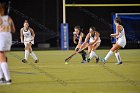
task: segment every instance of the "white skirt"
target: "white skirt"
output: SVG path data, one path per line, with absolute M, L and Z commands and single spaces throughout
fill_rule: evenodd
M 126 43 L 126 39 L 120 39 L 122 38 L 118 39 L 116 43 L 122 47 L 123 49 L 125 47 Z
M 0 51 L 10 51 L 11 49 L 12 41 L 12 37 L 11 32 L 0 32 Z
M 32 43 L 30 44 L 34 44 L 34 40 L 31 39 L 33 38 L 24 38 L 24 45 L 27 46 L 27 44 Z

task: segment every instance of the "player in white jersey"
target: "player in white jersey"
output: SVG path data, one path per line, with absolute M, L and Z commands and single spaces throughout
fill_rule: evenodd
M 20 33 L 20 38 L 22 43 L 24 43 L 25 47 L 25 56 L 23 60 L 22 61 L 23 63 L 27 63 L 28 55 L 30 54 L 35 61 L 36 64 L 38 61 L 38 59 L 34 53 L 32 49 L 32 44 L 34 44 L 34 40 L 35 34 L 32 28 L 29 27 L 29 24 L 27 20 L 25 20 L 24 25 L 24 26 L 25 27 L 21 28 Z
M 105 58 L 101 60 L 105 63 L 109 57 L 113 54 L 114 51 L 115 53 L 115 55 L 118 62 L 115 64 L 122 64 L 122 62 L 119 52 L 118 52 L 120 48 L 124 48 L 126 44 L 126 40 L 125 33 L 124 29 L 122 25 L 120 25 L 121 23 L 121 21 L 119 17 L 116 17 L 114 21 L 114 23 L 116 26 L 116 33 L 114 34 L 109 35 L 112 37 L 115 37 L 117 39 L 116 44 L 113 45 L 113 46 L 105 57 Z
M 95 50 L 100 46 L 101 40 L 99 36 L 100 36 L 99 32 L 97 32 L 95 27 L 90 27 L 89 32 L 86 37 L 84 42 L 80 49 L 83 49 L 87 44 L 88 42 L 89 44 L 88 49 L 89 57 L 87 61 L 90 62 L 90 61 L 94 56 L 96 59 L 96 63 L 98 63 L 99 59 L 100 58 L 96 55 Z
M 11 32 L 15 32 L 15 29 L 14 24 L 12 20 L 8 15 L 4 15 L 4 7 L 0 2 L 0 85 L 1 83 L 4 84 L 11 84 L 11 80 L 10 75 L 8 68 L 6 53 L 6 51 L 10 51 L 12 43 L 12 37 Z

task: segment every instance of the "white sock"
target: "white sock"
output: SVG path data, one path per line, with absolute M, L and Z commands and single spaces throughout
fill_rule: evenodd
M 110 50 L 104 59 L 106 60 L 114 53 Z
M 119 52 L 118 52 L 116 53 L 115 54 L 116 58 L 118 62 L 121 62 L 121 58 Z
M 25 50 L 25 58 L 23 58 L 27 60 L 28 59 L 29 51 L 27 50 Z
M 90 60 L 91 59 L 95 56 L 97 59 L 98 57 L 94 51 L 91 51 L 90 55 L 89 56 Z
M 1 62 L 0 65 L 0 79 L 4 78 L 3 77 L 3 74 L 1 66 Z
M 37 60 L 38 59 L 35 54 L 36 53 L 32 52 L 30 54 L 34 60 Z
M 2 62 L 1 64 L 1 68 L 5 77 L 6 81 L 10 80 L 11 78 L 10 79 L 10 74 L 8 69 L 8 65 L 7 62 Z

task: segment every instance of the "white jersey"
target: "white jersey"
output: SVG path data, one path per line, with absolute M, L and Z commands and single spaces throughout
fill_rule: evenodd
M 120 32 L 116 43 L 119 45 L 124 48 L 126 44 L 126 40 L 124 28 L 123 28 L 121 32 Z
M 24 40 L 24 44 L 27 45 L 25 44 L 30 43 L 34 44 L 34 40 L 32 39 L 32 35 L 30 29 L 27 29 L 27 32 L 26 29 L 25 31 L 23 27 L 21 30 L 23 34 Z
M 94 36 L 91 35 L 91 32 L 90 35 L 90 41 L 88 42 L 94 42 L 96 37 L 96 31 Z M 97 43 L 100 43 L 101 41 L 100 37 L 98 37 Z
M 2 19 L 2 24 L 0 26 L 0 51 L 9 51 L 11 49 L 12 41 L 11 30 L 9 20 L 9 16 L 2 16 L 0 19 Z

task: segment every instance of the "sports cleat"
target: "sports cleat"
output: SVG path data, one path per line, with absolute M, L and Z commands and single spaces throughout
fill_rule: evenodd
M 0 84 L 4 83 L 5 79 L 4 81 L 4 78 L 1 78 L 0 80 Z
M 123 64 L 123 62 L 116 62 L 118 63 L 114 63 L 117 65 Z
M 90 58 L 88 58 L 87 60 L 88 64 L 90 62 Z
M 12 85 L 12 80 L 11 79 L 9 80 L 4 82 L 4 84 L 10 85 L 11 83 Z
M 106 62 L 104 58 L 102 58 L 101 60 L 105 65 Z
M 22 60 L 23 63 L 27 63 L 27 60 L 25 59 Z
M 39 62 L 38 58 L 36 61 L 35 59 L 35 63 L 38 63 Z
M 96 63 L 100 62 L 99 61 L 99 57 L 97 58 L 96 59 Z
M 86 63 L 88 61 L 84 60 L 80 63 Z

